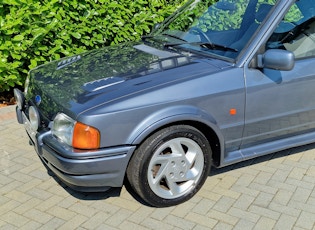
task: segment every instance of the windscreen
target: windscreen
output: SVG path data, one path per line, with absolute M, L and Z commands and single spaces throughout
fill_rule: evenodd
M 231 59 L 235 59 L 250 40 L 259 27 L 264 21 L 273 8 L 277 1 L 273 0 L 222 0 L 212 4 L 213 1 L 205 0 L 207 1 L 193 1 L 184 9 L 178 13 L 174 14 L 171 18 L 154 31 L 153 35 L 158 36 L 171 46 L 188 50 L 210 54 Z

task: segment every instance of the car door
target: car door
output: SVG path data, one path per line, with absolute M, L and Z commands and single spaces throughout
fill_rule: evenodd
M 241 149 L 245 157 L 252 154 L 259 154 L 259 146 L 263 152 L 273 148 L 278 149 L 288 144 L 294 146 L 294 142 L 298 143 L 307 142 L 307 134 L 315 130 L 315 22 L 315 13 L 313 1 L 307 0 L 302 0 L 297 2 L 291 8 L 284 19 L 278 26 L 263 48 L 268 49 L 283 49 L 293 52 L 295 56 L 295 65 L 293 69 L 289 71 L 283 71 L 268 69 L 249 68 L 245 69 L 245 73 L 247 89 L 246 96 L 245 125 Z M 256 151 L 245 151 L 252 148 L 256 147 Z M 287 139 L 293 137 L 298 137 L 294 139 Z

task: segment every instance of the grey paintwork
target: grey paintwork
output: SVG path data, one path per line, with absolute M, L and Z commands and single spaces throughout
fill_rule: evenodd
M 293 61 L 288 51 L 282 59 L 273 56 L 282 54 L 276 49 L 272 55 L 259 52 L 295 0 L 280 0 L 263 23 L 235 58 L 222 58 L 197 52 L 179 52 L 175 49 L 167 49 L 160 43 L 156 41 L 131 43 L 115 47 L 101 49 L 39 67 L 30 73 L 30 83 L 25 97 L 31 105 L 35 95 L 42 95 L 43 101 L 38 107 L 42 115 L 44 129 L 40 130 L 33 139 L 38 153 L 51 170 L 72 186 L 97 187 L 116 187 L 122 185 L 127 164 L 137 146 L 151 134 L 160 128 L 177 122 L 203 126 L 205 134 L 215 134 L 219 151 L 214 153 L 216 159 L 215 164 L 219 167 L 290 147 L 313 142 L 315 138 L 315 82 L 314 69 L 315 59 Z M 86 152 L 75 150 L 71 147 L 59 142 L 50 133 L 49 128 L 54 117 L 59 112 L 63 112 L 76 120 L 98 128 L 101 132 L 101 149 Z M 230 109 L 235 109 L 238 113 L 230 114 Z M 263 68 L 263 63 L 272 69 Z M 17 111 L 19 117 L 21 112 Z

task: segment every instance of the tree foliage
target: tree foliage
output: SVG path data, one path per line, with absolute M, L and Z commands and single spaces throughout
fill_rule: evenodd
M 84 51 L 133 40 L 138 40 L 144 34 L 150 31 L 153 25 L 162 21 L 178 7 L 186 1 L 182 0 L 139 0 L 135 1 L 131 0 L 93 0 L 89 1 L 83 0 L 2 0 L 0 4 L 0 92 L 7 90 L 17 85 L 23 85 L 26 77 L 29 70 L 41 64 L 67 56 L 80 53 Z

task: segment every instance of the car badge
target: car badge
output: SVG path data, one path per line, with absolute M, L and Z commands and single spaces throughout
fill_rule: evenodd
M 41 103 L 42 100 L 40 95 L 36 95 L 35 98 L 35 102 L 37 106 Z

